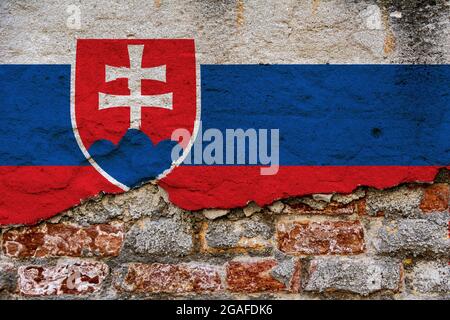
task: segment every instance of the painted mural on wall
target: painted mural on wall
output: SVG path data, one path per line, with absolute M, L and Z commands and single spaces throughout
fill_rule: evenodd
M 71 65 L 41 64 L 0 65 L 0 224 L 32 223 L 52 216 L 100 193 L 121 193 L 155 179 L 168 193 L 171 201 L 182 208 L 190 210 L 243 206 L 252 201 L 264 206 L 277 199 L 314 193 L 347 193 L 362 185 L 383 188 L 414 181 L 431 182 L 441 167 L 450 167 L 450 67 L 446 65 L 212 65 L 199 65 L 196 61 L 195 41 L 191 39 L 173 39 L 109 40 L 83 39 L 77 41 L 76 61 Z

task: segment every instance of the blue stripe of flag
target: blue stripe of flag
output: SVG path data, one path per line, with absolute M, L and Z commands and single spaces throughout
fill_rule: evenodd
M 340 166 L 383 165 L 418 166 L 450 164 L 450 65 L 201 65 L 201 92 L 203 131 L 209 128 L 219 128 L 224 135 L 227 128 L 280 129 L 280 165 L 336 165 Z

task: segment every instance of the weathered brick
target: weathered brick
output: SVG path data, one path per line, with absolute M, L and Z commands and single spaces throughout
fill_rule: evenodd
M 151 264 L 129 263 L 125 278 L 118 284 L 119 290 L 142 293 L 186 293 L 193 292 L 198 293 L 211 292 L 221 290 L 221 279 L 219 273 L 218 268 L 214 266 L 201 264 L 179 264 L 175 265 L 155 263 Z
M 59 264 L 55 266 L 40 266 L 36 265 L 30 266 L 21 266 L 18 270 L 18 285 L 19 291 L 22 295 L 31 296 L 38 296 L 61 295 L 65 294 L 78 295 L 93 293 L 101 289 L 102 284 L 108 275 L 109 269 L 106 264 L 98 262 L 72 262 L 70 263 Z
M 192 230 L 190 226 L 182 221 L 174 218 L 170 219 L 163 218 L 158 220 L 153 220 L 145 219 L 135 224 L 126 235 L 127 240 L 126 241 L 128 246 L 135 252 L 139 254 L 147 254 L 159 256 L 171 255 L 174 256 L 183 256 L 189 254 L 193 249 L 193 239 Z
M 226 277 L 229 291 L 236 292 L 243 292 L 247 293 L 260 292 L 294 291 L 298 291 L 299 283 L 299 272 L 300 268 L 298 263 L 295 263 L 289 266 L 287 273 L 282 269 L 287 266 L 282 266 L 274 259 L 260 259 L 253 261 L 231 261 L 227 264 Z
M 309 275 L 304 291 L 323 292 L 330 292 L 337 291 L 355 293 L 362 295 L 366 295 L 383 290 L 390 290 L 396 292 L 400 290 L 402 278 L 403 270 L 400 262 L 386 259 L 379 259 L 367 257 L 319 257 L 310 262 Z
M 310 215 L 324 215 L 328 216 L 349 215 L 356 213 L 356 204 L 353 202 L 346 204 L 335 202 L 331 202 L 325 206 L 316 208 L 312 207 L 304 203 L 298 202 L 296 203 L 291 203 L 284 208 L 284 212 L 289 214 Z
M 356 203 L 356 206 L 358 215 L 362 216 L 366 216 L 367 214 L 366 204 L 366 200 L 365 198 L 361 198 L 363 199 L 359 199 Z
M 272 229 L 266 222 L 249 219 L 241 219 L 243 220 L 233 221 L 225 220 L 204 222 L 200 233 L 201 248 L 203 252 L 217 253 L 220 252 L 244 252 L 254 250 L 263 250 L 270 247 L 270 240 L 273 234 Z
M 420 206 L 423 212 L 438 212 L 447 211 L 449 207 L 450 195 L 450 189 L 448 184 L 440 183 L 442 184 L 435 184 L 430 186 L 425 189 L 424 195 L 422 200 Z
M 414 266 L 412 273 L 413 278 L 412 283 L 413 290 L 422 293 L 440 293 L 447 294 L 450 298 L 450 266 L 448 261 L 429 261 L 427 262 L 420 262 Z
M 281 251 L 290 254 L 303 254 L 307 255 L 328 254 L 355 254 L 363 252 L 365 248 L 364 235 L 363 227 L 359 221 L 327 221 L 321 222 L 299 221 L 288 221 L 279 222 L 277 225 L 277 234 L 278 246 Z
M 448 228 L 449 214 L 445 213 L 439 213 L 426 216 L 421 219 L 401 219 L 384 221 L 376 230 L 372 240 L 373 245 L 378 253 L 385 254 L 398 254 L 411 255 L 415 256 L 425 254 L 436 254 L 446 256 L 450 256 L 450 242 L 448 238 Z
M 87 227 L 82 227 L 75 225 L 61 223 L 57 224 L 47 223 L 32 227 L 22 227 L 4 232 L 3 237 L 3 251 L 8 256 L 21 258 L 26 257 L 67 256 L 77 257 L 82 256 L 117 256 L 121 248 L 124 236 L 121 225 L 100 224 Z

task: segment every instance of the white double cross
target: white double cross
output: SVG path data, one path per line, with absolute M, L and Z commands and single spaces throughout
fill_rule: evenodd
M 141 86 L 141 80 L 146 79 L 156 80 L 162 82 L 166 82 L 166 65 L 156 67 L 146 68 L 141 67 L 142 61 L 144 45 L 129 45 L 128 49 L 130 60 L 130 68 L 122 67 L 115 67 L 106 65 L 106 82 L 115 80 L 118 78 L 128 78 L 128 87 L 130 91 L 130 95 L 119 95 L 107 94 L 99 92 L 99 110 L 120 107 L 126 107 L 130 108 L 130 121 L 129 128 L 137 129 L 141 129 L 142 109 L 144 107 L 162 108 L 172 110 L 173 108 L 173 100 L 172 93 L 153 95 L 142 95 Z

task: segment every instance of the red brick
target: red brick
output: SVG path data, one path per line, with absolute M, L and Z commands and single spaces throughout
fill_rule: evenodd
M 363 252 L 365 247 L 363 227 L 359 221 L 330 221 L 320 222 L 298 221 L 286 221 L 277 224 L 277 234 L 278 246 L 281 251 L 291 254 L 317 255 L 328 254 L 357 254 Z
M 439 212 L 448 210 L 448 207 L 450 195 L 450 189 L 448 184 L 440 183 L 442 184 L 435 184 L 430 186 L 426 188 L 424 194 L 420 207 L 423 212 L 434 212 L 438 211 Z
M 292 273 L 292 277 L 290 283 L 290 292 L 297 293 L 301 290 L 301 262 L 299 258 L 296 262 L 294 272 Z
M 120 251 L 124 237 L 123 233 L 122 226 L 109 225 L 105 224 L 89 226 L 85 228 L 73 225 L 65 224 L 42 224 L 38 226 L 17 228 L 6 231 L 3 235 L 3 251 L 8 256 L 21 258 L 26 257 L 67 256 L 77 257 L 94 255 L 103 257 L 110 256 L 117 256 Z
M 232 261 L 228 263 L 226 277 L 228 285 L 228 290 L 234 292 L 244 292 L 248 293 L 257 292 L 267 292 L 265 291 L 273 292 L 285 290 L 287 289 L 284 283 L 276 279 L 272 276 L 271 271 L 278 265 L 277 261 L 273 259 L 267 259 L 254 262 Z
M 176 264 L 178 265 L 156 263 L 150 264 L 133 263 L 129 264 L 127 272 L 123 281 L 119 288 L 121 290 L 144 293 L 185 293 L 194 292 L 199 293 L 217 291 L 221 289 L 221 280 L 217 268 L 213 266 L 207 265 Z
M 364 198 L 359 200 L 358 200 L 356 205 L 357 209 L 357 211 L 358 215 L 362 216 L 366 216 L 367 214 L 366 203 L 366 199 Z
M 357 212 L 356 203 L 352 202 L 348 204 L 343 204 L 336 202 L 331 202 L 326 206 L 322 209 L 317 209 L 313 208 L 306 204 L 302 203 L 290 204 L 284 211 L 290 214 L 311 215 L 323 215 L 330 216 L 347 215 L 351 215 Z
M 106 264 L 98 262 L 72 262 L 74 263 L 63 264 L 52 266 L 23 266 L 19 267 L 18 272 L 19 277 L 18 282 L 19 291 L 22 295 L 31 296 L 43 296 L 69 294 L 76 295 L 88 294 L 98 291 L 108 274 L 109 269 Z

